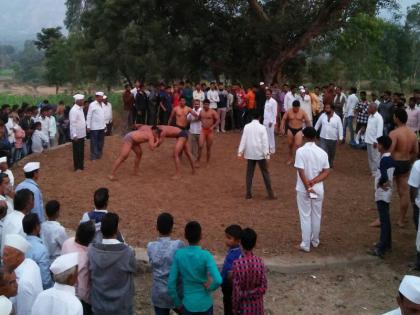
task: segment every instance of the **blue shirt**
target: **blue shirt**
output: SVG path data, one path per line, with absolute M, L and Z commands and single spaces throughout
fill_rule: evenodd
M 43 198 L 42 194 L 37 183 L 32 179 L 26 179 L 20 183 L 16 188 L 15 190 L 16 192 L 23 189 L 28 189 L 33 192 L 34 196 L 34 207 L 31 211 L 32 213 L 36 213 L 38 216 L 41 223 L 45 221 L 44 211 Z
M 153 270 L 152 302 L 152 304 L 156 307 L 168 309 L 175 308 L 174 303 L 168 293 L 168 279 L 170 270 L 175 252 L 180 248 L 184 247 L 183 241 L 178 240 L 171 240 L 170 237 L 159 237 L 156 241 L 148 243 L 147 248 L 148 257 Z
M 205 312 L 211 308 L 213 303 L 211 293 L 217 289 L 222 284 L 222 279 L 214 259 L 210 252 L 204 250 L 199 246 L 188 246 L 176 251 L 170 272 L 168 283 L 168 292 L 177 307 L 183 305 L 189 312 Z M 182 302 L 177 291 L 177 281 L 180 276 L 182 280 L 183 296 Z M 208 289 L 203 285 L 208 282 L 208 277 L 211 277 L 211 283 Z
M 225 258 L 221 273 L 223 281 L 224 282 L 226 281 L 228 277 L 228 273 L 232 271 L 232 266 L 234 261 L 241 257 L 242 251 L 241 253 L 241 248 L 238 246 L 229 249 Z
M 54 283 L 53 282 L 49 268 L 50 268 L 50 263 L 48 250 L 39 237 L 31 235 L 27 235 L 26 238 L 28 242 L 29 242 L 31 246 L 29 250 L 25 254 L 26 258 L 29 258 L 36 262 L 40 269 L 43 287 L 44 291 L 45 290 L 52 287 Z

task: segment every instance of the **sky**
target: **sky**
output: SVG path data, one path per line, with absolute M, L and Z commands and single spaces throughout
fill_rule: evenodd
M 397 1 L 400 5 L 401 10 L 405 15 L 407 7 L 420 2 L 420 0 L 397 0 Z M 388 18 L 387 19 L 392 17 L 391 13 L 387 10 L 385 10 L 379 13 L 381 14 L 378 14 L 384 18 Z

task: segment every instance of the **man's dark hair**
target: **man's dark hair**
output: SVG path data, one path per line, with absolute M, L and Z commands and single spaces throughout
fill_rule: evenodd
M 168 213 L 162 213 L 158 216 L 157 221 L 157 229 L 161 235 L 169 235 L 172 231 L 174 223 L 174 220 L 172 215 Z
M 211 104 L 210 103 L 209 99 L 205 99 L 203 102 L 203 103 L 207 104 Z
M 11 107 L 10 106 L 9 104 L 3 104 L 1 108 L 1 110 L 7 109 Z
M 48 218 L 52 218 L 56 216 L 60 209 L 60 203 L 56 200 L 52 200 L 48 201 L 45 207 L 46 214 Z
M 0 173 L 0 184 L 2 184 L 4 179 L 4 178 L 8 177 L 6 178 L 10 177 L 5 173 Z
M 366 96 L 367 95 L 366 91 L 362 91 L 361 90 L 360 95 L 362 95 Z
M 129 84 L 125 84 L 124 88 L 126 89 L 131 86 Z
M 180 99 L 184 99 L 185 100 L 186 99 L 185 96 L 181 95 L 180 98 Z
M 49 106 L 45 106 L 41 108 L 41 113 L 43 113 L 50 110 L 50 107 Z
M 102 187 L 102 188 L 97 189 L 94 194 L 94 204 L 97 210 L 98 209 L 105 209 L 103 208 L 107 207 L 109 198 L 109 190 L 106 188 Z
M 272 93 L 272 90 L 269 88 L 267 88 L 266 91 L 270 91 L 268 92 Z
M 87 246 L 91 243 L 94 238 L 96 230 L 93 221 L 89 220 L 89 221 L 81 223 L 79 225 L 77 229 L 75 237 L 75 241 L 79 244 L 84 245 L 82 246 Z
M 300 107 L 300 101 L 298 100 L 294 100 L 292 104 L 292 107 Z
M 188 223 L 187 223 L 185 227 L 185 237 L 190 244 L 196 244 L 200 241 L 201 237 L 201 225 L 196 221 L 192 221 Z
M 407 112 L 403 109 L 401 108 L 399 108 L 395 110 L 394 115 L 401 123 L 405 124 L 407 122 L 408 118 Z
M 40 221 L 38 215 L 35 213 L 26 214 L 22 221 L 23 230 L 27 235 L 31 235 L 35 229 L 36 227 L 40 225 Z
M 391 91 L 387 90 L 383 92 L 385 93 L 383 94 L 390 96 L 392 95 Z
M 241 239 L 242 229 L 239 225 L 234 224 L 229 226 L 225 229 L 225 234 L 226 234 L 232 237 L 236 240 L 240 240 Z
M 316 130 L 314 129 L 316 128 L 310 127 L 305 127 L 307 128 L 303 129 L 303 134 L 305 138 L 310 139 L 315 139 L 317 134 Z
M 378 138 L 377 139 L 377 143 L 381 145 L 385 150 L 389 150 L 392 144 L 392 139 L 388 136 L 382 136 Z
M 352 87 L 351 86 L 350 91 L 352 94 L 356 94 L 357 92 L 357 88 L 356 87 Z
M 35 129 L 42 126 L 41 122 L 37 121 L 39 122 L 35 122 L 33 126 L 34 130 Z
M 417 99 L 414 97 L 410 97 L 409 100 L 409 102 L 413 102 L 416 103 Z
M 36 176 L 34 175 L 38 172 L 38 168 L 37 170 L 34 170 L 30 172 L 26 172 L 24 173 L 25 177 L 25 178 L 30 179 L 32 179 Z
M 257 239 L 257 235 L 256 233 L 253 229 L 249 228 L 246 228 L 242 231 L 241 236 L 241 244 L 244 249 L 250 251 L 255 247 Z
M 259 120 L 261 116 L 260 112 L 256 110 L 251 110 L 250 113 L 251 117 L 253 120 L 257 119 Z
M 20 211 L 24 210 L 27 205 L 31 199 L 32 198 L 34 198 L 34 196 L 33 192 L 28 189 L 21 189 L 15 193 L 14 200 L 14 209 Z
M 109 212 L 104 215 L 104 216 L 101 222 L 101 231 L 103 235 L 104 238 L 109 238 L 117 234 L 118 230 L 119 216 L 115 213 Z

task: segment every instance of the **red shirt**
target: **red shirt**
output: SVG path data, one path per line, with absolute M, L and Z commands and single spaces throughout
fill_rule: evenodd
M 181 94 L 177 91 L 176 90 L 173 94 L 173 108 L 177 107 L 178 106 L 179 106 Z

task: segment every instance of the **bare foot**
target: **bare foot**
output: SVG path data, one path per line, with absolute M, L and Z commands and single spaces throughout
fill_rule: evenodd
M 371 223 L 368 225 L 371 227 L 380 227 L 380 221 L 381 220 L 377 219 L 375 220 Z
M 116 181 L 116 180 L 115 176 L 111 175 L 108 175 L 108 179 L 112 181 Z

